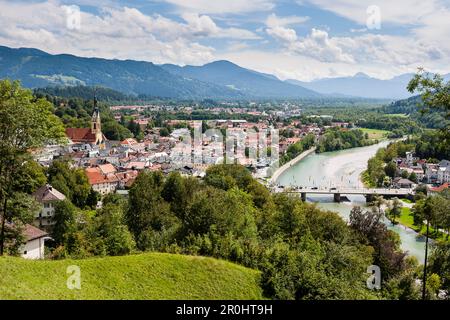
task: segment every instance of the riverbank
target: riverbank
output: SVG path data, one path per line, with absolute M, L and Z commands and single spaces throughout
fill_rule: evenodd
M 269 183 L 275 183 L 279 177 L 284 171 L 303 159 L 307 156 L 315 152 L 316 148 L 317 147 L 313 147 L 303 152 L 295 158 L 291 160 L 276 170 L 272 175 L 269 180 Z
M 363 185 L 364 187 L 369 188 L 374 188 L 378 186 L 370 180 L 368 169 L 366 168 L 365 170 L 361 172 L 359 179 L 359 180 Z M 383 141 L 389 141 L 389 143 L 394 143 L 399 141 L 403 141 L 407 139 L 407 136 L 405 136 L 401 138 L 391 139 L 387 139 Z
M 285 186 L 294 186 L 323 187 L 358 188 L 363 186 L 360 180 L 361 173 L 367 169 L 367 161 L 376 154 L 377 150 L 387 146 L 392 140 L 384 140 L 378 144 L 365 147 L 348 149 L 339 151 L 323 153 L 315 153 L 311 154 L 287 169 L 277 177 L 276 183 Z M 365 197 L 358 195 L 348 195 L 350 202 L 335 203 L 332 195 L 314 195 L 312 194 L 307 196 L 306 201 L 316 203 L 321 209 L 337 212 L 345 221 L 349 220 L 351 209 L 357 205 L 366 209 L 367 205 Z M 398 224 L 393 226 L 386 218 L 387 228 L 399 234 L 401 242 L 401 246 L 404 251 L 408 251 L 410 255 L 415 256 L 422 264 L 424 260 L 424 251 L 425 242 L 423 237 L 418 235 L 415 231 Z

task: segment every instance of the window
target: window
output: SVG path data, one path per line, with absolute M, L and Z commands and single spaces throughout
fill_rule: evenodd
M 23 254 L 26 255 L 27 253 L 26 249 Z

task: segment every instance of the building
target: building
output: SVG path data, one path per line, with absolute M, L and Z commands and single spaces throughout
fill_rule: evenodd
M 25 227 L 24 234 L 26 239 L 26 243 L 22 247 L 20 250 L 22 257 L 28 259 L 44 259 L 44 242 L 48 235 L 45 231 L 39 229 L 31 225 L 27 224 Z
M 47 184 L 34 191 L 33 195 L 36 200 L 43 205 L 42 209 L 35 217 L 34 225 L 41 227 L 46 227 L 53 224 L 52 219 L 54 215 L 55 211 L 55 206 L 57 202 L 65 200 L 66 198 L 62 193 L 55 189 L 51 185 Z
M 101 123 L 100 112 L 96 107 L 92 116 L 91 124 L 91 128 L 66 128 L 66 134 L 70 141 L 76 144 L 89 144 L 94 145 L 103 146 L 106 141 L 106 137 L 103 134 L 101 130 Z
M 438 165 L 436 164 L 426 163 L 425 166 L 425 179 L 427 183 L 435 183 L 437 180 Z
M 414 186 L 414 182 L 413 182 L 408 179 L 403 178 L 399 177 L 398 177 L 394 179 L 393 182 L 394 187 L 401 188 L 411 188 Z
M 441 184 L 443 183 L 450 182 L 450 161 L 446 160 L 442 160 L 438 165 L 437 176 L 437 182 Z
M 119 180 L 117 176 L 113 173 L 103 174 L 99 167 L 95 167 L 93 168 L 87 168 L 85 171 L 92 189 L 102 195 L 104 195 L 115 192 L 119 184 Z

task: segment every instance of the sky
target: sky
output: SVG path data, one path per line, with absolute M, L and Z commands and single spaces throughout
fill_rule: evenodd
M 228 60 L 247 68 L 275 75 L 281 79 L 294 79 L 306 81 L 328 77 L 350 76 L 362 72 L 376 78 L 387 79 L 404 73 L 415 72 L 419 66 L 433 72 L 450 73 L 450 0 L 192 0 L 101 0 L 97 1 L 83 0 L 0 0 L 0 45 L 12 47 L 28 47 L 37 48 L 53 54 L 68 53 L 80 56 L 151 61 L 156 64 L 171 63 L 181 65 L 200 65 L 217 60 Z

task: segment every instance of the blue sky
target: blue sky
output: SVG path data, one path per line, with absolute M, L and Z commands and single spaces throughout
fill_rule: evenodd
M 225 59 L 255 70 L 274 74 L 282 79 L 308 80 L 326 77 L 349 76 L 361 71 L 377 78 L 388 78 L 424 67 L 431 71 L 445 73 L 450 72 L 450 3 L 445 0 L 207 0 L 101 0 L 97 1 L 79 0 L 0 1 L 0 45 L 15 47 L 35 47 L 51 53 L 69 53 L 81 56 L 144 60 L 156 63 L 194 64 L 198 65 L 221 59 Z

